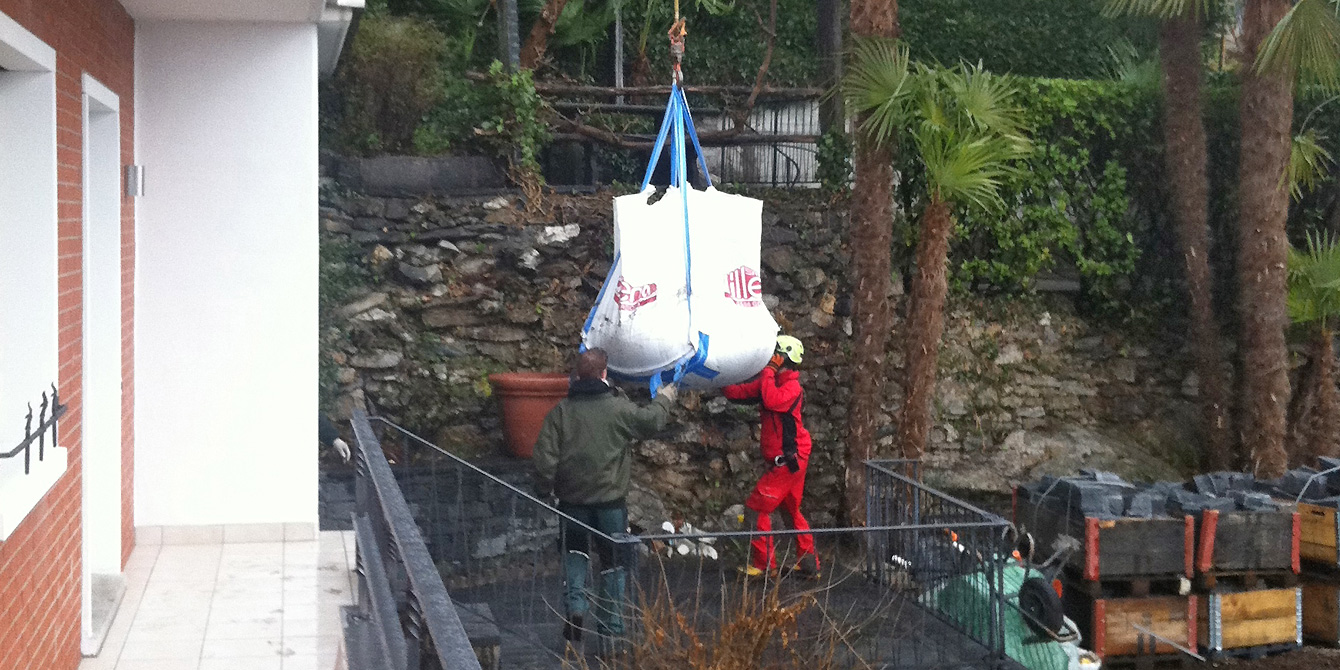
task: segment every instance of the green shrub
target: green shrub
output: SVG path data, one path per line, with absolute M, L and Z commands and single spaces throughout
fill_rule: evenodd
M 419 145 L 438 150 L 443 148 L 441 141 L 430 141 L 420 133 L 419 128 L 425 114 L 443 101 L 443 77 L 442 64 L 447 44 L 443 34 L 427 22 L 417 19 L 372 14 L 364 18 L 340 74 L 339 87 L 343 105 L 341 144 L 347 152 L 365 154 L 413 152 Z
M 1139 23 L 1110 20 L 1101 15 L 1101 0 L 902 0 L 898 6 L 901 29 L 915 59 L 951 64 L 961 60 L 973 63 L 981 61 L 989 71 L 1025 76 L 1079 78 L 1106 77 L 1113 66 L 1112 52 L 1123 50 L 1123 45 L 1132 40 L 1140 44 L 1145 54 L 1152 51 L 1152 35 Z

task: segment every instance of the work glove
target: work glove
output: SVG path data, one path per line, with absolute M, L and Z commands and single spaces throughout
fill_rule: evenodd
M 668 384 L 663 386 L 658 390 L 658 394 L 666 397 L 669 401 L 673 403 L 677 401 L 678 392 L 677 385 L 673 384 Z
M 332 443 L 334 448 L 345 463 L 348 463 L 351 457 L 351 450 L 348 444 L 341 438 L 336 438 Z
M 784 355 L 780 353 L 775 353 L 769 361 L 766 367 L 774 370 L 775 371 L 781 367 L 785 359 Z
M 781 467 L 785 466 L 790 472 L 794 473 L 799 471 L 798 459 L 793 455 L 778 455 L 773 460 L 774 467 Z

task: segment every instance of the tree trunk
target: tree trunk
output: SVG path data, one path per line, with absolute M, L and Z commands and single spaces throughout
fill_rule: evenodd
M 873 456 L 880 410 L 884 396 L 884 366 L 887 344 L 892 326 L 892 312 L 888 300 L 890 289 L 893 210 L 893 174 L 891 149 L 877 145 L 858 132 L 855 151 L 855 183 L 851 200 L 850 229 L 853 341 L 850 365 L 851 391 L 849 403 L 845 487 L 847 522 L 855 526 L 865 522 L 865 461 Z M 851 0 L 851 29 L 855 35 L 892 38 L 898 37 L 896 0 Z
M 498 58 L 506 67 L 509 72 L 518 69 L 520 61 L 519 20 L 517 0 L 496 0 L 498 34 Z
M 553 33 L 557 21 L 567 3 L 567 0 L 548 0 L 530 32 L 528 38 L 520 53 L 520 64 L 522 68 L 532 69 L 536 68 L 542 60 L 547 48 L 547 39 Z
M 1159 49 L 1163 67 L 1165 156 L 1175 223 L 1183 257 L 1190 320 L 1188 333 L 1198 376 L 1204 443 L 1202 462 L 1216 471 L 1233 467 L 1232 440 L 1228 410 L 1229 387 L 1220 344 L 1220 334 L 1213 308 L 1213 281 L 1209 261 L 1207 149 L 1201 100 L 1202 70 L 1199 20 L 1188 17 L 1165 21 L 1161 29 Z
M 905 360 L 904 398 L 898 422 L 899 441 L 904 459 L 921 459 L 932 422 L 931 405 L 936 382 L 938 349 L 943 329 L 943 312 L 948 288 L 946 267 L 953 222 L 949 205 L 933 194 L 924 212 L 916 254 L 916 272 L 912 281 L 905 337 Z
M 820 74 L 825 88 L 836 86 L 841 80 L 843 68 L 843 44 L 842 0 L 817 0 L 818 21 L 817 48 L 820 59 Z M 820 133 L 824 134 L 835 128 L 841 130 L 844 126 L 845 116 L 844 101 L 841 95 L 829 95 L 820 102 Z
M 1340 457 L 1340 416 L 1336 416 L 1340 408 L 1340 402 L 1337 398 L 1336 381 L 1334 375 L 1333 331 L 1323 323 L 1318 329 L 1314 337 L 1313 348 L 1313 361 L 1315 368 L 1315 401 L 1310 433 L 1311 455 L 1315 457 Z
M 1285 338 L 1287 286 L 1286 282 L 1288 193 L 1284 178 L 1290 155 L 1293 96 L 1291 76 L 1280 72 L 1257 73 L 1250 63 L 1267 34 L 1290 9 L 1290 0 L 1249 0 L 1244 13 L 1243 45 L 1248 63 L 1244 65 L 1241 101 L 1240 214 L 1238 236 L 1238 262 L 1243 360 L 1242 391 L 1242 439 L 1254 473 L 1261 478 L 1282 477 L 1288 465 L 1284 446 L 1287 407 L 1290 391 L 1287 366 L 1288 354 Z
M 1286 442 L 1286 450 L 1291 468 L 1307 464 L 1316 450 L 1313 446 L 1313 433 L 1317 384 L 1316 380 L 1317 366 L 1315 355 L 1311 355 L 1307 361 L 1291 376 L 1293 392 L 1290 398 L 1287 416 L 1288 426 L 1288 436 Z

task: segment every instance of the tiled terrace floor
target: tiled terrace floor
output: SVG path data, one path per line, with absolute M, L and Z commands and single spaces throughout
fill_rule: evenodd
M 353 602 L 353 532 L 321 532 L 316 541 L 190 545 L 137 545 L 126 568 L 126 593 L 99 657 L 83 659 L 79 670 L 332 670 L 335 666 L 340 636 L 339 607 Z

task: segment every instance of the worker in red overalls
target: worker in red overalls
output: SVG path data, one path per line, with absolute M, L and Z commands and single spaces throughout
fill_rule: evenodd
M 761 452 L 768 469 L 744 504 L 756 517 L 756 530 L 769 532 L 772 528 L 771 514 L 779 508 L 786 514 L 793 529 L 808 530 L 809 526 L 800 509 L 803 496 L 806 471 L 812 446 L 810 436 L 802 421 L 803 397 L 797 366 L 802 362 L 804 350 L 801 341 L 792 336 L 782 335 L 777 338 L 776 352 L 759 376 L 750 381 L 722 388 L 723 393 L 729 400 L 760 402 Z M 751 564 L 741 569 L 747 577 L 761 576 L 778 568 L 772 535 L 759 535 L 751 541 Z M 796 535 L 799 557 L 790 570 L 798 576 L 815 579 L 819 577 L 819 565 L 812 534 Z

